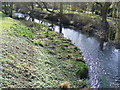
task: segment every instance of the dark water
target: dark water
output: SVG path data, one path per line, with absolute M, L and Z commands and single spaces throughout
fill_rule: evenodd
M 76 30 L 75 30 L 68 28 L 64 28 L 63 26 L 62 31 L 63 36 L 71 40 L 73 44 L 74 44 L 79 48 L 82 50 L 85 60 L 89 67 L 89 79 L 88 81 L 90 85 L 91 86 L 95 88 L 102 88 L 100 87 L 108 88 L 119 87 L 120 85 L 120 50 L 115 48 L 116 47 L 109 45 L 106 41 L 103 46 L 103 50 L 101 50 L 100 44 L 100 40 L 93 36 L 94 37 L 89 37 L 89 36 L 82 33 Z M 52 25 L 50 23 L 41 21 L 42 20 L 35 19 L 34 21 L 37 23 L 43 24 L 47 26 L 48 26 Z M 60 27 L 56 25 L 55 24 L 54 29 L 56 32 L 60 32 Z M 27 17 L 26 20 L 30 19 L 31 18 Z M 21 16 L 23 16 L 19 14 L 19 18 Z

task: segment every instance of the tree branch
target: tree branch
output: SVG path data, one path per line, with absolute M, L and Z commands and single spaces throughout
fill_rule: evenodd
M 51 12 L 47 7 L 47 6 L 45 2 L 42 2 L 48 12 L 52 13 L 56 13 L 52 10 Z

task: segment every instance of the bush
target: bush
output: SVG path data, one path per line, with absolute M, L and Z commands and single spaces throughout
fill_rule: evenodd
M 87 15 L 82 16 L 84 15 L 74 15 L 72 20 L 73 22 L 73 24 L 74 26 L 80 28 L 78 27 L 82 27 L 86 25 L 87 25 L 92 22 L 92 19 Z

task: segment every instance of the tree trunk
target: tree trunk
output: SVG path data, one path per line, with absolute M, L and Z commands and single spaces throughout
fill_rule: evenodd
M 102 29 L 106 31 L 107 33 L 109 30 L 109 25 L 107 21 L 107 12 L 104 8 L 101 13 L 102 21 Z
M 8 9 L 7 2 L 4 2 L 4 8 L 5 14 L 8 14 L 7 11 L 8 13 Z
M 64 3 L 60 2 L 60 26 L 59 24 L 60 28 L 60 33 L 62 33 L 62 21 L 63 9 L 63 4 Z
M 60 2 L 60 13 L 62 16 L 63 12 L 63 4 L 64 3 Z
M 107 31 L 109 30 L 109 25 L 107 21 L 107 13 L 109 8 L 111 4 L 112 3 L 106 2 L 105 3 L 102 7 L 101 10 L 102 23 L 102 28 Z
M 51 13 L 55 13 L 54 10 L 50 11 L 47 6 L 45 2 L 42 2 L 46 10 Z
M 104 46 L 104 40 L 102 38 L 100 41 L 100 50 L 103 50 Z
M 10 2 L 10 9 L 9 16 L 12 17 L 13 6 L 13 2 Z
M 5 1 L 4 3 L 4 9 L 6 15 L 7 13 L 7 6 Z
M 115 43 L 118 47 L 119 49 L 120 47 L 120 20 L 118 23 L 118 27 L 116 31 L 115 39 Z
M 32 17 L 32 21 L 34 21 L 34 15 L 33 17 L 34 11 L 34 4 L 35 3 L 31 2 L 31 6 L 32 8 L 31 13 Z

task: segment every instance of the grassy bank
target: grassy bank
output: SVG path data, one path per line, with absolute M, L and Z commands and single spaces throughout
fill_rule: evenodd
M 0 14 L 1 16 L 2 14 L 2 19 L 0 16 L 0 22 L 2 22 L 2 24 L 0 24 L 0 39 L 1 37 L 0 45 L 2 46 L 1 51 L 0 58 L 2 67 L 2 71 L 1 73 L 2 77 L 0 81 L 0 83 L 2 83 L 1 87 L 9 87 L 16 88 L 20 87 L 21 88 L 25 87 L 26 88 L 30 87 L 39 88 L 58 88 L 58 85 L 63 82 L 70 82 L 71 86 L 71 88 L 80 88 L 87 87 L 87 84 L 85 80 L 82 80 L 87 77 L 87 74 L 88 70 L 87 66 L 84 62 L 83 58 L 82 53 L 77 47 L 72 44 L 70 40 L 64 38 L 59 34 L 55 32 L 51 31 L 48 31 L 48 27 L 35 23 L 27 21 L 21 20 L 23 21 L 18 21 L 11 18 L 7 17 L 1 13 Z

